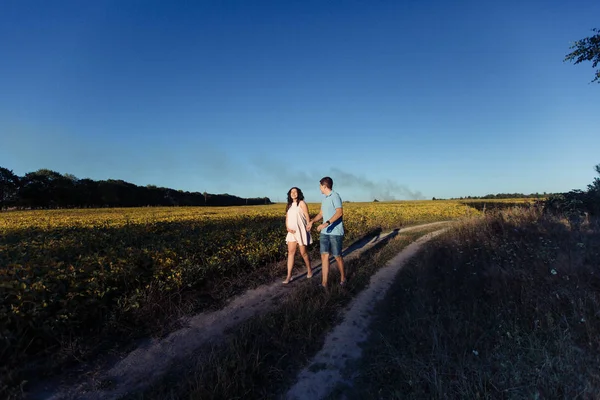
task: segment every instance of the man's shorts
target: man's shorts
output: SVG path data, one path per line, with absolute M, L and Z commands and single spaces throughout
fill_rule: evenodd
M 342 250 L 343 235 L 332 235 L 320 234 L 320 253 L 323 254 L 327 253 L 335 257 L 341 256 Z

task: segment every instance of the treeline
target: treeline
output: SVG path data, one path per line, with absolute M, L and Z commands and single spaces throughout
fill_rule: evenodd
M 12 170 L 0 166 L 0 209 L 12 208 L 29 209 L 52 208 L 89 208 L 112 207 L 167 206 L 225 206 L 271 204 L 269 197 L 257 198 L 243 198 L 227 194 L 214 194 L 184 191 L 150 185 L 146 186 L 140 186 L 121 180 L 110 179 L 97 181 L 90 179 L 79 179 L 70 174 L 61 174 L 52 170 L 44 169 L 28 173 L 21 177 L 14 174 Z
M 587 190 L 580 190 L 578 189 L 563 193 L 538 193 L 526 195 L 521 193 L 507 194 L 509 193 L 490 194 L 481 197 L 475 196 L 470 196 L 450 199 L 452 200 L 472 200 L 526 198 L 539 200 L 538 204 L 543 204 L 546 212 L 555 212 L 570 215 L 577 215 L 585 213 L 596 216 L 600 216 L 600 177 L 595 177 L 591 184 L 587 185 Z M 480 202 L 469 202 L 469 205 L 477 208 L 490 207 L 490 205 Z M 600 163 L 593 168 L 599 176 L 600 174 Z M 497 204 L 491 207 L 498 207 L 509 206 L 512 204 L 507 202 L 503 205 Z M 435 197 L 431 200 L 444 200 Z
M 499 193 L 497 194 L 488 194 L 484 196 L 469 196 L 457 198 L 452 198 L 451 200 L 479 199 L 483 200 L 488 199 L 518 199 L 522 198 L 537 199 L 541 199 L 546 197 L 549 195 L 546 193 L 541 194 L 539 193 L 528 194 L 518 193 Z

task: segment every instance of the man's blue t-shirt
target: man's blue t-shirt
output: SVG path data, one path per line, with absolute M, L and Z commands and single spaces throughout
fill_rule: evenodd
M 342 208 L 342 201 L 340 196 L 337 192 L 331 191 L 331 193 L 322 200 L 321 210 L 323 217 L 323 222 L 327 221 L 335 214 L 336 208 Z M 327 227 L 320 232 L 320 234 L 333 235 L 344 235 L 343 217 L 333 222 Z

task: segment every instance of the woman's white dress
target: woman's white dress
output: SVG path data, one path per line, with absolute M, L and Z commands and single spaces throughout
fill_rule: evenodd
M 287 212 L 286 222 L 287 228 L 294 230 L 296 232 L 293 234 L 288 231 L 286 238 L 286 242 L 298 242 L 299 245 L 308 245 L 312 243 L 312 239 L 310 233 L 306 228 L 308 222 L 305 217 L 301 209 L 297 203 L 292 203 L 292 204 Z

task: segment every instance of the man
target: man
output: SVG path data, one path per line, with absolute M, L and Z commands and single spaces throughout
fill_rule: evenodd
M 307 225 L 309 231 L 312 227 L 313 222 L 321 219 L 325 221 L 316 228 L 320 233 L 320 250 L 322 262 L 322 283 L 323 287 L 327 287 L 328 276 L 329 272 L 329 256 L 333 255 L 336 261 L 340 274 L 341 280 L 340 284 L 344 285 L 346 281 L 342 253 L 342 245 L 344 232 L 342 200 L 339 194 L 333 190 L 333 180 L 329 177 L 325 177 L 320 180 L 320 187 L 321 193 L 325 195 L 318 215 L 311 219 Z

